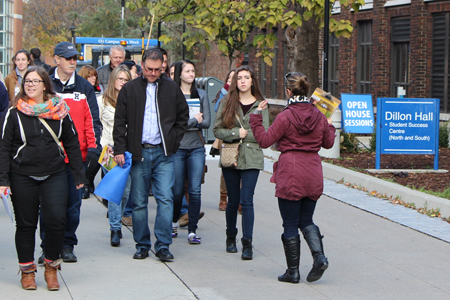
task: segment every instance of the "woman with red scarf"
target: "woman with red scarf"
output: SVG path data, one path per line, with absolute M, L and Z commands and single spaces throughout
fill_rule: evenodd
M 34 262 L 35 234 L 40 209 L 43 223 L 46 227 L 45 244 L 45 279 L 49 290 L 58 290 L 57 269 L 60 269 L 60 256 L 64 239 L 68 190 L 64 149 L 68 156 L 70 167 L 74 176 L 74 182 L 78 190 L 82 188 L 86 180 L 84 168 L 77 133 L 69 113 L 69 108 L 65 102 L 53 92 L 52 84 L 46 70 L 40 67 L 32 67 L 27 70 L 23 78 L 20 91 L 8 110 L 0 120 L 1 127 L 0 154 L 0 192 L 6 194 L 10 192 L 16 221 L 16 233 L 15 238 L 20 270 L 22 274 L 21 284 L 25 290 L 36 290 L 35 276 L 36 266 Z M 60 140 L 64 145 L 63 149 Z

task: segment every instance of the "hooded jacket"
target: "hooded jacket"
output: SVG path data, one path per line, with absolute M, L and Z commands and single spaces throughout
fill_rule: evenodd
M 270 182 L 276 183 L 276 197 L 297 201 L 305 197 L 308 197 L 316 202 L 323 193 L 323 177 L 321 160 L 318 152 L 322 147 L 328 149 L 333 146 L 335 137 L 335 129 L 333 125 L 329 124 L 324 114 L 319 111 L 315 106 L 307 102 L 304 103 L 294 103 L 288 106 L 285 110 L 278 114 L 275 120 L 266 132 L 262 124 L 262 115 L 254 114 L 250 115 L 250 123 L 255 138 L 261 147 L 266 148 L 276 142 L 278 151 L 281 152 L 279 159 L 273 166 L 273 175 Z

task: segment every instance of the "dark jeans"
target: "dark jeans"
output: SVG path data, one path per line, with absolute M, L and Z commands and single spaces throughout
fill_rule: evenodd
M 242 210 L 242 224 L 243 238 L 251 239 L 252 237 L 254 222 L 254 216 L 253 197 L 255 188 L 260 171 L 256 169 L 241 170 L 224 168 L 222 170 L 228 193 L 228 202 L 226 210 L 226 218 L 227 234 L 235 234 L 237 230 L 236 226 L 239 204 L 241 204 Z
M 82 189 L 77 190 L 73 180 L 73 176 L 68 163 L 66 165 L 66 180 L 68 187 L 68 194 L 66 214 L 66 227 L 65 231 L 63 248 L 68 248 L 73 249 L 74 245 L 78 245 L 78 240 L 75 233 L 79 225 L 80 221 L 80 215 L 82 199 Z M 45 224 L 41 224 L 40 228 L 41 232 L 40 236 L 42 241 L 41 246 L 44 250 L 46 248 L 45 237 L 47 229 Z
M 177 152 L 172 155 L 173 157 L 174 171 L 175 179 L 173 187 L 173 193 L 174 209 L 173 222 L 177 222 L 180 216 L 181 209 L 185 190 L 185 185 L 186 175 L 187 175 L 189 202 L 189 207 L 188 211 L 189 221 L 188 229 L 189 233 L 196 233 L 201 205 L 201 182 L 203 175 L 205 160 L 205 149 L 202 147 L 194 149 L 178 149 Z
M 68 190 L 66 173 L 64 171 L 51 175 L 43 181 L 36 180 L 28 176 L 10 172 L 11 195 L 16 221 L 16 233 L 15 237 L 17 254 L 19 259 L 19 263 L 26 263 L 34 261 L 35 239 L 35 233 L 37 226 L 40 207 L 42 222 L 48 231 L 45 237 L 45 244 L 48 245 L 45 249 L 45 257 L 49 260 L 57 260 L 61 252 L 64 239 L 64 233 L 66 222 L 66 216 L 67 198 Z
M 313 220 L 313 216 L 316 205 L 317 202 L 306 197 L 296 201 L 292 201 L 281 198 L 278 198 L 279 209 L 283 221 L 284 233 L 284 238 L 289 238 L 294 237 L 298 235 L 298 229 L 302 230 L 304 228 L 310 225 L 314 225 Z

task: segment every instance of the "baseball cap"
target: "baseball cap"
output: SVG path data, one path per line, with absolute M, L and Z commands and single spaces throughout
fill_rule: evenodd
M 54 51 L 54 55 L 62 56 L 63 57 L 68 58 L 72 57 L 76 55 L 80 55 L 81 54 L 77 52 L 76 48 L 72 43 L 68 42 L 62 42 L 58 44 L 57 44 Z

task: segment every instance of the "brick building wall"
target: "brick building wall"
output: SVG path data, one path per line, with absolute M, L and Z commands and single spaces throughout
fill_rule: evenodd
M 18 51 L 22 49 L 23 49 L 22 42 L 22 30 L 23 32 L 22 26 L 23 20 L 22 22 L 23 12 L 23 4 L 22 0 L 18 0 L 20 1 L 14 1 L 14 5 L 13 26 L 13 33 L 14 31 L 13 38 L 13 55 Z
M 196 77 L 214 77 L 224 82 L 229 71 L 230 70 L 230 66 L 228 57 L 224 56 L 216 44 L 210 43 L 210 50 L 203 53 L 198 53 L 196 56 Z M 240 65 L 243 59 L 236 59 L 232 62 L 231 69 L 233 69 Z

